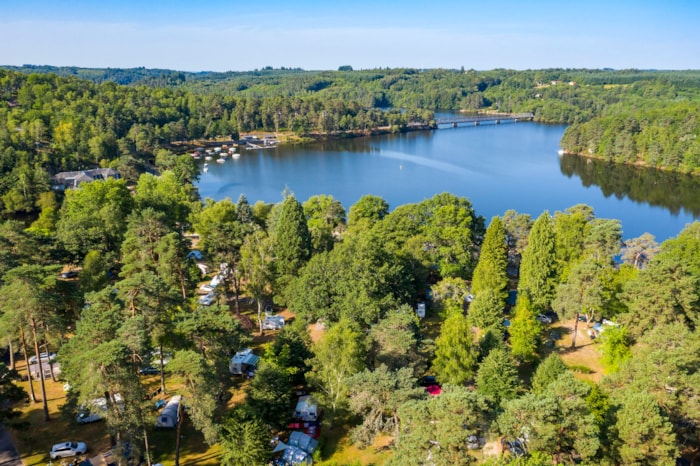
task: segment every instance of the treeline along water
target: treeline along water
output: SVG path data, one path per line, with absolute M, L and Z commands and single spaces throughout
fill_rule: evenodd
M 228 197 L 235 201 L 242 193 L 251 201 L 279 202 L 286 186 L 302 202 L 316 194 L 329 194 L 341 201 L 347 209 L 365 194 L 381 195 L 392 207 L 417 202 L 444 191 L 469 198 L 477 213 L 488 219 L 511 209 L 536 217 L 546 209 L 551 213 L 579 204 L 593 206 L 596 217 L 620 219 L 624 238 L 633 238 L 649 231 L 659 242 L 677 235 L 684 226 L 700 216 L 700 179 L 686 176 L 611 164 L 570 156 L 558 157 L 559 142 L 566 127 L 521 122 L 496 125 L 487 125 L 314 143 L 306 145 L 244 151 L 239 159 L 228 160 L 223 164 L 210 163 L 199 184 L 200 195 L 218 200 Z

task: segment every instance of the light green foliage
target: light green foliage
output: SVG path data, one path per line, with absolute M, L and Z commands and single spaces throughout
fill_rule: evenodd
M 82 256 L 91 250 L 99 250 L 108 262 L 115 259 L 114 252 L 119 250 L 126 230 L 127 218 L 133 206 L 133 200 L 124 180 L 108 179 L 102 182 L 85 183 L 78 189 L 68 190 L 60 213 L 60 218 L 57 224 L 57 237 L 71 253 Z
M 549 385 L 559 378 L 560 376 L 569 370 L 562 360 L 556 353 L 552 353 L 538 365 L 533 377 L 531 391 L 538 394 L 545 393 Z
M 554 296 L 557 275 L 555 234 L 552 220 L 548 212 L 543 212 L 535 222 L 530 232 L 527 249 L 523 252 L 518 289 L 519 302 L 526 294 L 535 310 L 540 313 L 548 308 Z
M 601 343 L 602 363 L 608 373 L 617 371 L 624 362 L 631 356 L 630 341 L 625 327 L 622 326 L 618 327 L 612 327 L 606 328 L 600 338 Z
M 412 401 L 404 404 L 399 408 L 398 414 L 401 421 L 399 435 L 394 453 L 385 464 L 395 466 L 426 463 L 442 466 L 472 464 L 477 460 L 469 454 L 467 447 L 468 439 L 471 435 L 483 435 L 489 412 L 488 405 L 481 395 L 467 388 L 456 386 L 444 386 L 441 395 L 423 400 Z
M 471 291 L 477 299 L 481 294 L 490 292 L 497 296 L 504 307 L 507 295 L 508 279 L 506 272 L 507 264 L 507 252 L 505 230 L 502 220 L 498 217 L 494 217 L 486 231 L 485 237 L 479 253 L 479 260 L 473 274 L 471 286 Z
M 620 443 L 617 450 L 621 464 L 651 465 L 664 464 L 673 464 L 678 454 L 678 449 L 672 426 L 652 396 L 646 393 L 626 393 L 621 400 L 621 406 L 616 415 L 617 420 L 614 428 Z
M 474 297 L 473 301 L 469 304 L 468 314 L 468 318 L 471 324 L 482 329 L 488 328 L 494 326 L 500 325 L 503 320 L 503 313 L 504 307 L 502 298 L 497 292 L 485 289 L 482 293 Z
M 190 185 L 181 183 L 172 171 L 166 171 L 159 176 L 155 176 L 147 173 L 140 176 L 135 189 L 134 201 L 138 210 L 152 208 L 164 214 L 170 226 L 181 225 L 185 222 L 192 209 L 193 194 Z
M 519 295 L 509 329 L 510 334 L 511 354 L 518 360 L 527 361 L 535 359 L 542 326 L 536 319 L 536 315 L 532 305 L 527 297 L 523 295 Z
M 307 381 L 319 391 L 321 402 L 327 406 L 335 413 L 347 403 L 347 395 L 349 388 L 347 381 L 348 378 L 364 369 L 364 362 L 366 351 L 365 337 L 356 324 L 348 320 L 342 320 L 330 327 L 320 341 L 315 344 L 313 348 L 314 357 L 310 361 L 311 371 L 306 373 Z
M 444 384 L 460 385 L 472 379 L 475 374 L 478 355 L 478 348 L 475 342 L 475 338 L 466 318 L 460 313 L 452 313 L 442 324 L 440 334 L 436 340 L 435 358 L 433 362 L 433 368 L 439 381 Z
M 384 218 L 389 213 L 389 205 L 380 197 L 372 195 L 365 195 L 354 204 L 350 208 L 348 219 L 349 226 L 353 228 L 373 225 Z
M 489 352 L 481 363 L 477 372 L 476 380 L 477 392 L 481 394 L 486 398 L 492 401 L 497 405 L 506 400 L 515 398 L 520 389 L 520 383 L 516 366 L 514 361 L 507 348 L 496 348 Z
M 345 211 L 341 203 L 328 195 L 317 195 L 309 198 L 303 205 L 303 209 L 311 236 L 312 248 L 314 252 L 332 250 L 335 240 L 335 236 L 340 234 L 345 227 Z
M 248 412 L 242 408 L 235 408 L 228 413 L 222 424 L 221 442 L 222 450 L 221 464 L 225 466 L 236 466 L 240 465 L 261 466 L 268 464 L 270 453 L 270 446 L 269 442 L 270 432 L 264 425 L 263 421 L 253 413 Z
M 315 255 L 302 271 L 300 276 L 292 282 L 286 293 L 290 310 L 309 320 L 323 318 L 329 321 L 336 321 L 344 317 L 370 325 L 378 320 L 384 313 L 396 308 L 400 302 L 408 302 L 415 286 L 410 275 L 405 272 L 401 258 L 387 250 L 374 228 L 373 229 L 348 236 L 331 251 Z
M 590 222 L 594 219 L 594 215 L 592 207 L 580 204 L 569 208 L 562 212 L 556 211 L 553 219 L 556 242 L 556 256 L 561 277 L 564 281 L 568 276 L 571 265 L 577 263 L 583 254 L 585 246 L 584 241 L 590 229 Z
M 586 401 L 590 388 L 586 383 L 576 380 L 570 372 L 566 372 L 548 387 L 547 392 L 540 394 L 532 393 L 505 403 L 504 412 L 498 419 L 499 430 L 509 438 L 525 438 L 528 451 L 539 451 L 554 455 L 556 461 L 567 460 L 578 455 L 585 461 L 590 460 L 596 455 L 600 446 L 599 431 L 594 417 L 591 413 Z
M 38 219 L 31 224 L 28 230 L 38 235 L 45 236 L 50 236 L 54 234 L 56 229 L 56 224 L 59 218 L 58 212 L 59 206 L 56 200 L 56 197 L 53 191 L 49 191 L 39 194 L 36 204 L 41 210 Z
M 461 315 L 464 311 L 465 300 L 469 294 L 469 289 L 466 282 L 462 279 L 457 277 L 448 277 L 431 286 L 433 304 L 443 318 L 444 318 L 456 313 Z
M 349 407 L 352 412 L 362 417 L 362 424 L 354 428 L 351 434 L 352 440 L 362 448 L 372 444 L 376 435 L 382 432 L 394 431 L 394 436 L 398 435 L 399 423 L 400 421 L 398 411 L 402 404 L 412 400 L 424 398 L 427 392 L 421 387 L 416 387 L 413 371 L 409 368 L 391 370 L 382 364 L 373 371 L 367 369 L 351 377 L 347 382 L 349 388 Z

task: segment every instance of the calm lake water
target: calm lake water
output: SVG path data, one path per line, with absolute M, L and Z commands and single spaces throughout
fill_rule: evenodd
M 235 201 L 244 193 L 251 204 L 258 200 L 270 203 L 279 202 L 286 186 L 302 202 L 315 194 L 329 194 L 340 201 L 347 209 L 366 193 L 383 197 L 392 208 L 403 204 L 419 202 L 440 192 L 450 192 L 470 199 L 477 214 L 485 217 L 488 225 L 490 218 L 511 209 L 536 217 L 546 210 L 552 213 L 579 204 L 591 205 L 597 218 L 612 218 L 621 220 L 624 238 L 633 238 L 649 231 L 660 242 L 677 235 L 687 224 L 700 217 L 700 179 L 612 165 L 569 156 L 558 157 L 559 142 L 566 127 L 520 122 L 436 130 L 257 150 L 245 150 L 238 159 L 228 159 L 223 165 L 210 161 L 208 173 L 202 173 L 199 188 L 202 198 L 222 199 L 228 197 Z

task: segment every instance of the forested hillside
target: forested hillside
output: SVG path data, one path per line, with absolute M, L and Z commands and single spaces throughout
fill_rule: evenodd
M 518 71 L 501 69 L 488 71 L 392 69 L 321 71 L 267 68 L 250 72 L 190 73 L 166 70 L 126 69 L 93 69 L 26 66 L 0 72 L 0 100 L 7 103 L 0 110 L 0 153 L 3 177 L 0 190 L 5 212 L 33 210 L 37 193 L 46 190 L 47 175 L 57 171 L 99 166 L 113 166 L 132 179 L 154 162 L 156 151 L 174 141 L 235 135 L 252 131 L 289 131 L 299 134 L 348 135 L 369 134 L 381 126 L 394 131 L 431 126 L 435 110 L 532 112 L 536 122 L 571 124 L 561 144 L 568 152 L 612 161 L 658 167 L 674 171 L 694 173 L 700 163 L 697 116 L 700 103 L 700 71 L 579 70 L 559 69 Z

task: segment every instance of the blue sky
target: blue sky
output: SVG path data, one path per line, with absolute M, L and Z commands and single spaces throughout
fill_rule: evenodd
M 700 69 L 700 2 L 695 0 L 638 1 L 592 0 L 584 2 L 532 0 L 473 1 L 469 0 L 403 1 L 294 1 L 153 0 L 0 0 L 0 65 L 42 64 L 59 66 L 168 68 L 189 71 L 242 71 L 270 66 L 298 67 L 311 70 L 334 69 L 343 64 L 359 69 L 389 67 L 493 69 L 497 68 L 530 69 L 553 67 L 574 68 L 620 68 Z

